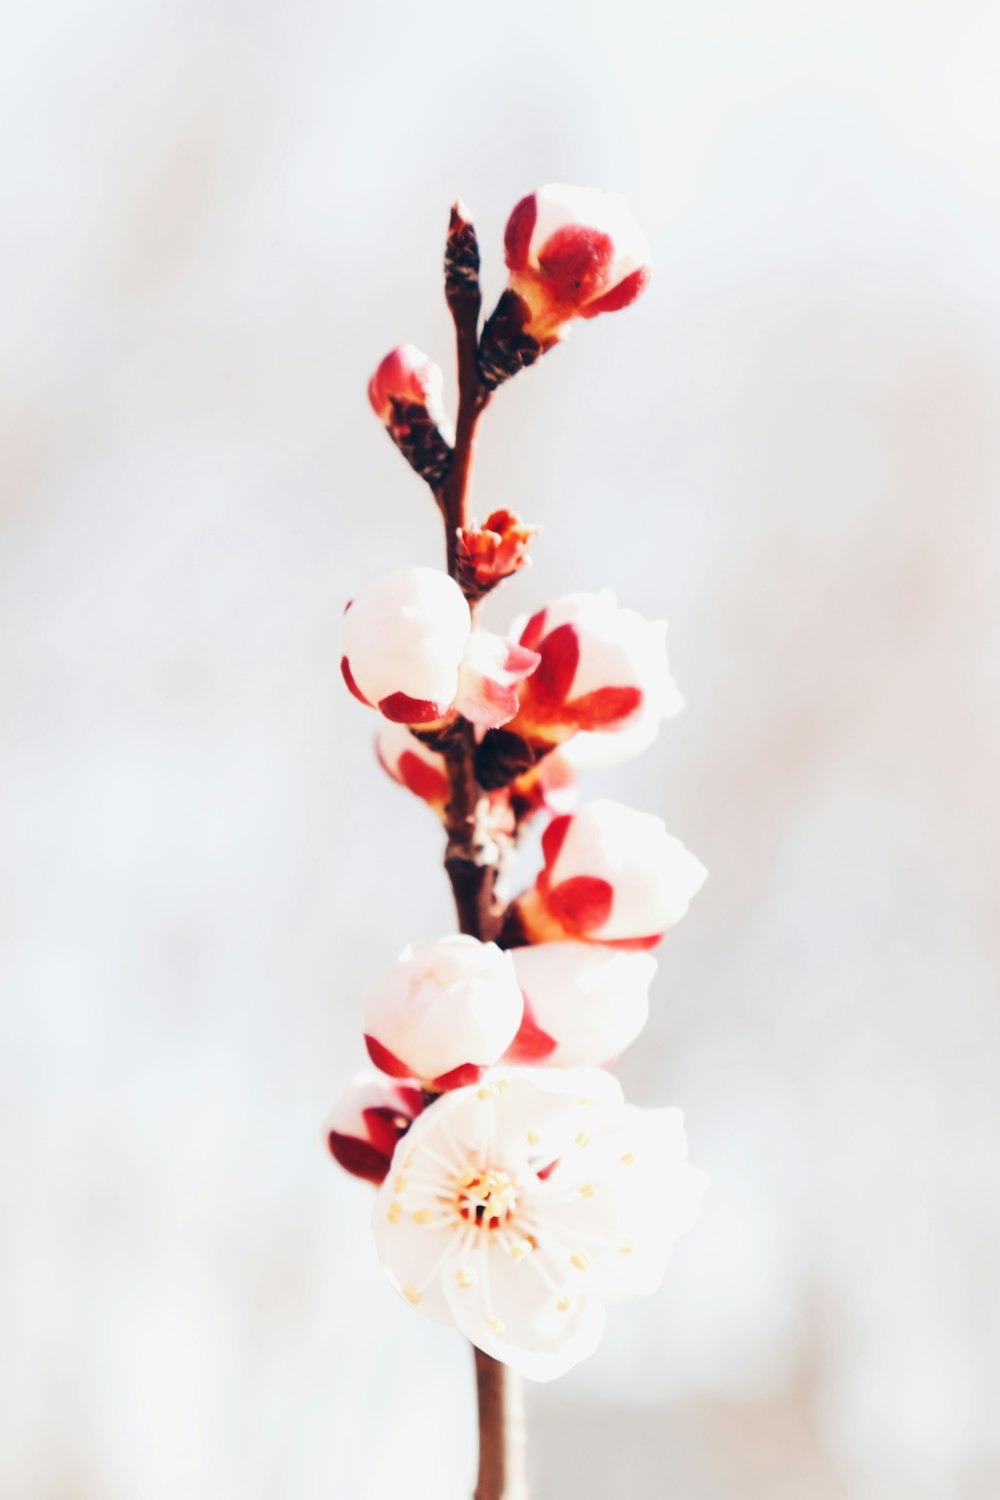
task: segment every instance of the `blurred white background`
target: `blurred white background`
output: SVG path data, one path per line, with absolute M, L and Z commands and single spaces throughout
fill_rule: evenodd
M 510 3 L 506 7 L 211 0 L 12 3 L 4 11 L 0 599 L 0 907 L 3 1049 L 0 1064 L 0 1495 L 27 1500 L 460 1500 L 473 1469 L 471 1357 L 457 1336 L 415 1317 L 384 1285 L 368 1240 L 369 1193 L 324 1157 L 322 1118 L 362 1056 L 358 1017 L 366 982 L 402 945 L 453 926 L 434 818 L 381 775 L 370 754 L 374 723 L 339 683 L 339 616 L 351 591 L 390 566 L 442 558 L 437 512 L 368 413 L 364 386 L 380 355 L 405 338 L 452 367 L 439 268 L 449 201 L 460 192 L 477 213 L 489 306 L 502 286 L 501 228 L 517 197 L 551 179 L 626 190 L 655 247 L 656 277 L 635 309 L 590 325 L 499 394 L 482 431 L 478 510 L 508 503 L 545 524 L 533 568 L 493 603 L 493 623 L 567 588 L 613 585 L 623 602 L 671 618 L 672 661 L 689 705 L 642 761 L 590 777 L 590 788 L 660 812 L 713 872 L 686 922 L 664 943 L 650 1030 L 619 1070 L 638 1103 L 679 1103 L 712 1186 L 701 1226 L 680 1246 L 662 1294 L 616 1311 L 601 1351 L 558 1384 L 529 1390 L 537 1500 L 626 1494 L 643 1500 L 995 1500 L 1000 1491 L 1000 1008 L 997 1003 L 1000 272 L 1000 16 L 994 3 Z

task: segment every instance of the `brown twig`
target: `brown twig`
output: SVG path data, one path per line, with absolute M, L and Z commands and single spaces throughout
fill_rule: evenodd
M 528 1500 L 525 1472 L 526 1436 L 522 1392 L 519 1379 L 509 1368 L 478 1349 L 474 1350 L 480 1433 L 479 1475 L 473 1500 Z
M 445 260 L 445 289 L 456 332 L 459 401 L 453 455 L 447 475 L 434 492 L 445 521 L 448 574 L 459 582 L 459 531 L 470 526 L 470 484 L 478 422 L 491 397 L 481 380 L 477 364 L 481 299 L 478 276 L 479 260 L 475 231 L 461 203 L 452 208 Z M 446 813 L 448 841 L 444 862 L 453 890 L 461 931 L 488 942 L 498 935 L 505 914 L 496 890 L 510 840 L 494 837 L 488 826 L 489 798 L 475 775 L 475 728 L 460 719 L 441 747 L 449 771 L 450 797 Z M 480 1461 L 475 1500 L 528 1500 L 524 1479 L 524 1422 L 519 1381 L 515 1374 L 476 1347 L 475 1358 L 479 1420 Z M 466 593 L 474 613 L 480 600 Z

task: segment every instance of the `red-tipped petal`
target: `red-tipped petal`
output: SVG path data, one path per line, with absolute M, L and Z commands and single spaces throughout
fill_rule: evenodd
M 584 695 L 566 704 L 566 715 L 571 715 L 579 730 L 598 731 L 626 720 L 640 708 L 644 697 L 641 689 L 634 687 L 605 687 Z
M 550 888 L 548 892 L 548 906 L 569 931 L 580 934 L 589 932 L 603 924 L 610 914 L 613 902 L 614 892 L 610 883 L 598 877 L 582 875 L 571 877 Z
M 366 1141 L 352 1136 L 330 1131 L 327 1138 L 329 1151 L 339 1165 L 353 1175 L 376 1184 L 381 1183 L 387 1174 L 391 1158 L 391 1151 L 388 1157 Z
M 400 1089 L 399 1094 L 406 1096 L 409 1113 L 386 1106 L 375 1106 L 363 1110 L 362 1115 L 371 1145 L 390 1159 L 396 1145 L 417 1114 L 422 1111 L 423 1103 L 419 1089 Z
M 565 624 L 550 632 L 540 643 L 541 662 L 533 674 L 531 682 L 531 696 L 534 701 L 553 705 L 562 703 L 570 691 L 577 668 L 580 654 L 579 639 L 575 626 L 571 624 Z
M 361 691 L 354 678 L 350 668 L 347 656 L 341 658 L 341 669 L 344 680 L 350 692 L 361 702 L 367 706 L 374 707 Z
M 528 997 L 525 995 L 523 1017 L 519 1031 L 507 1050 L 504 1060 L 509 1063 L 524 1064 L 533 1064 L 540 1063 L 556 1049 L 557 1041 L 541 1028 L 535 1020 Z
M 547 870 L 553 867 L 567 835 L 572 818 L 572 814 L 563 814 L 552 819 L 543 833 L 541 840 L 543 855 Z
M 404 751 L 397 761 L 398 777 L 405 787 L 417 796 L 430 803 L 446 802 L 450 791 L 448 778 L 439 769 L 423 760 L 414 752 Z
M 369 1055 L 374 1065 L 390 1077 L 412 1079 L 412 1070 L 408 1067 L 397 1057 L 372 1036 L 365 1034 L 364 1038 Z
M 506 265 L 512 270 L 523 270 L 528 264 L 531 240 L 537 216 L 537 204 L 535 194 L 530 194 L 520 200 L 513 210 L 508 220 L 504 235 Z
M 530 649 L 536 649 L 545 632 L 546 608 L 535 613 L 528 621 L 521 635 L 520 643 Z
M 623 309 L 636 300 L 648 284 L 651 274 L 650 267 L 642 267 L 626 277 L 611 290 L 590 302 L 580 310 L 580 315 L 587 320 L 602 313 Z
M 463 1087 L 476 1082 L 482 1075 L 485 1068 L 481 1065 L 469 1063 L 462 1064 L 430 1081 L 428 1086 L 432 1092 L 445 1092 L 452 1089 Z
M 434 722 L 444 717 L 450 706 L 437 703 L 430 700 L 421 700 L 413 698 L 402 692 L 396 692 L 380 700 L 377 706 L 380 712 L 390 721 L 408 724 L 424 724 Z

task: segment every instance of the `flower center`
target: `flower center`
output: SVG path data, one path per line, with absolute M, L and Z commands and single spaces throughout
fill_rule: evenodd
M 469 1223 L 495 1229 L 509 1219 L 517 1204 L 517 1183 L 507 1172 L 498 1169 L 469 1167 L 460 1177 L 458 1185 L 458 1211 Z

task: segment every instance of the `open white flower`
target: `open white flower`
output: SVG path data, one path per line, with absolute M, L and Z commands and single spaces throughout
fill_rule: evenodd
M 443 1095 L 419 1116 L 399 1145 L 376 1201 L 373 1226 L 378 1253 L 389 1282 L 417 1310 L 436 1321 L 455 1324 L 476 1346 L 535 1381 L 557 1377 L 593 1350 L 604 1331 L 604 1303 L 654 1291 L 660 1282 L 675 1240 L 696 1221 L 706 1177 L 687 1163 L 682 1116 L 678 1110 L 642 1110 L 626 1106 L 617 1080 L 598 1069 L 559 1070 L 510 1068 L 492 1070 L 481 1083 Z

